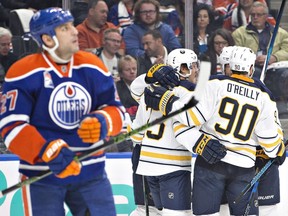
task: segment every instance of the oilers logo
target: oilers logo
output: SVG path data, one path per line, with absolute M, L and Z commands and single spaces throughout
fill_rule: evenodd
M 66 82 L 57 86 L 53 91 L 50 98 L 49 105 L 49 113 L 51 118 L 56 124 L 62 128 L 67 129 L 73 129 L 77 127 L 80 119 L 83 115 L 88 113 L 91 109 L 91 98 L 89 94 L 84 87 L 76 83 L 72 82 Z

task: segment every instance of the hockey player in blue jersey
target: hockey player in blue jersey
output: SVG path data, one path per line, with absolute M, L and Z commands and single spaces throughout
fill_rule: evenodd
M 75 160 L 75 156 L 91 147 L 95 142 L 108 136 L 118 134 L 122 127 L 123 108 L 118 99 L 112 76 L 99 58 L 92 54 L 79 50 L 77 31 L 73 24 L 73 18 L 69 12 L 58 8 L 49 8 L 36 12 L 30 22 L 30 32 L 43 51 L 39 53 L 30 55 L 16 62 L 9 70 L 5 78 L 1 103 L 0 129 L 6 145 L 10 151 L 18 155 L 20 159 L 20 170 L 23 179 L 38 175 L 41 171 L 50 169 L 54 174 L 25 187 L 22 191 L 25 215 L 58 216 L 65 216 L 64 202 L 67 204 L 73 216 L 88 215 L 95 215 L 115 216 L 116 212 L 110 183 L 105 172 L 105 155 L 103 151 L 87 158 L 80 163 Z

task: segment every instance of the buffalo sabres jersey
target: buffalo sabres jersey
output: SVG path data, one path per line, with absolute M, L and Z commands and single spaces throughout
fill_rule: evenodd
M 30 55 L 18 61 L 11 67 L 6 76 L 1 101 L 1 118 L 0 125 L 1 133 L 8 148 L 20 157 L 20 171 L 28 176 L 34 176 L 40 171 L 47 170 L 48 166 L 40 160 L 39 153 L 44 143 L 48 141 L 60 138 L 64 140 L 68 143 L 70 149 L 78 154 L 90 148 L 92 143 L 83 143 L 77 134 L 80 118 L 84 115 L 96 110 L 110 108 L 107 114 L 110 115 L 109 122 L 115 129 L 114 133 L 120 132 L 122 125 L 122 107 L 117 96 L 113 80 L 110 73 L 98 57 L 88 52 L 80 51 L 73 55 L 70 62 L 66 64 L 59 65 L 50 60 L 46 53 L 42 53 Z M 102 151 L 86 159 L 82 163 L 82 169 L 80 175 L 69 177 L 62 181 L 52 175 L 42 180 L 47 182 L 60 181 L 57 183 L 66 182 L 79 181 L 79 179 L 86 179 L 99 174 L 103 173 L 105 155 Z
M 149 176 L 158 176 L 180 170 L 184 170 L 191 171 L 191 167 L 192 149 L 188 150 L 182 145 L 177 142 L 173 133 L 172 120 L 171 118 L 164 122 L 151 127 L 145 131 L 130 137 L 134 142 L 141 145 L 141 149 L 139 162 L 136 173 L 139 174 Z M 137 113 L 132 125 L 132 129 L 135 129 L 148 123 L 154 120 L 162 117 L 162 113 L 151 109 L 146 106 L 144 98 L 144 95 L 142 95 Z M 175 87 L 173 91 L 176 96 L 180 96 L 179 100 L 185 103 L 191 98 L 191 92 L 194 88 L 194 84 L 187 81 L 181 81 L 180 86 Z
M 201 131 L 220 141 L 227 149 L 227 154 L 221 161 L 241 167 L 250 167 L 254 166 L 256 150 L 256 146 L 260 145 L 269 157 L 274 158 L 277 154 L 279 147 L 282 143 L 281 139 L 283 136 L 281 126 L 277 124 L 279 122 L 276 104 L 270 92 L 259 80 L 255 80 L 239 75 L 232 75 L 231 77 L 223 76 L 217 76 L 209 81 L 205 89 L 203 97 L 197 105 L 186 112 L 184 112 L 177 116 L 174 126 L 175 135 L 180 142 L 187 142 L 192 137 L 196 137 L 194 132 L 185 126 L 201 126 Z M 179 101 L 174 102 L 172 111 L 178 109 L 182 106 Z
M 137 77 L 136 78 L 131 84 L 130 87 L 131 95 L 134 99 L 136 101 L 139 103 L 140 101 L 140 99 L 144 92 L 145 87 L 149 86 L 148 85 L 145 81 L 145 78 L 146 74 L 142 74 Z

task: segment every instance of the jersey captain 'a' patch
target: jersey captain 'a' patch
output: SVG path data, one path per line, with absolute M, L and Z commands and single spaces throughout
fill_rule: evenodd
M 50 98 L 49 105 L 49 113 L 53 121 L 59 126 L 66 129 L 73 129 L 77 127 L 80 119 L 82 115 L 86 114 L 90 111 L 91 107 L 91 98 L 89 94 L 86 89 L 82 86 L 76 83 L 72 82 L 66 82 L 57 86 L 53 91 Z

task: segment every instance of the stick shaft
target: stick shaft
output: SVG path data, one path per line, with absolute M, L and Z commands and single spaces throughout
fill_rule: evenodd
M 93 155 L 100 150 L 107 148 L 107 147 L 124 141 L 129 138 L 129 137 L 149 128 L 150 127 L 163 122 L 172 117 L 177 115 L 182 112 L 192 107 L 197 104 L 197 102 L 193 97 L 191 101 L 191 102 L 186 105 L 182 108 L 178 110 L 160 118 L 156 119 L 155 120 L 127 133 L 120 134 L 116 136 L 112 137 L 111 136 L 107 142 L 105 139 L 101 145 L 101 140 L 99 143 L 96 147 L 86 151 L 78 157 L 78 160 L 81 161 L 88 157 L 92 156 Z M 52 171 L 48 170 L 47 171 L 43 171 L 39 176 L 30 177 L 29 179 L 25 180 L 14 185 L 1 191 L 0 194 L 0 198 L 15 190 L 32 183 L 40 180 L 52 174 Z
M 279 12 L 277 16 L 276 23 L 274 28 L 273 33 L 268 49 L 266 57 L 263 68 L 262 69 L 260 79 L 263 83 L 265 78 L 266 72 L 270 58 L 272 53 L 275 40 L 279 27 L 281 19 L 284 9 L 286 1 L 287 0 L 282 0 L 282 1 Z
M 150 187 L 146 184 L 148 184 L 146 178 L 145 180 L 145 176 L 143 174 L 142 176 L 143 190 L 144 200 L 146 215 L 147 216 L 149 216 L 149 210 L 148 197 L 149 195 L 147 191 L 147 187 Z
M 248 203 L 247 205 L 243 216 L 245 216 L 249 215 L 250 209 L 251 211 L 251 206 L 253 202 L 255 194 L 257 190 L 259 183 L 260 180 L 258 180 L 254 185 L 251 191 L 249 198 Z M 257 166 L 256 171 L 255 175 L 256 174 L 259 172 L 259 168 Z
M 251 211 L 251 206 L 253 202 L 254 198 L 256 192 L 258 187 L 259 181 L 257 181 L 254 185 L 251 192 L 247 206 L 245 210 L 245 212 L 243 216 L 245 216 L 249 215 L 250 209 Z
M 270 169 L 270 166 L 274 163 L 275 159 L 270 159 L 265 165 L 259 172 L 258 174 L 254 176 L 254 177 L 251 181 L 242 191 L 236 198 L 234 202 L 235 204 L 239 202 L 243 197 L 253 186 L 261 177 L 268 169 L 269 167 Z
M 92 148 L 84 152 L 77 158 L 74 159 L 77 161 L 81 161 L 88 157 L 92 156 L 99 151 L 108 147 L 112 145 L 120 143 L 124 141 L 130 137 L 153 126 L 161 123 L 191 108 L 197 104 L 202 95 L 204 91 L 205 86 L 209 78 L 211 63 L 202 61 L 201 66 L 203 70 L 200 68 L 199 79 L 196 86 L 195 91 L 195 96 L 193 96 L 189 102 L 180 109 L 154 120 L 127 133 L 120 134 L 116 136 L 111 137 L 107 140 L 102 140 L 94 144 L 96 148 Z M 25 180 L 14 185 L 1 191 L 0 192 L 0 198 L 15 190 L 32 183 L 40 180 L 52 174 L 52 171 L 48 170 L 43 172 L 38 176 L 30 177 L 29 179 Z

